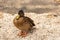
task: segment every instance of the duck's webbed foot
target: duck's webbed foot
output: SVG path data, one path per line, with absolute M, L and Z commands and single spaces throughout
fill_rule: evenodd
M 26 37 L 28 32 L 24 31 L 22 31 L 18 33 L 18 36 Z

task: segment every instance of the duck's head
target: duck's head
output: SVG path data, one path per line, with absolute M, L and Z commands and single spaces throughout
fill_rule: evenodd
M 18 14 L 21 18 L 22 16 L 23 18 L 24 14 L 23 10 L 19 10 Z
M 17 14 L 16 19 L 19 19 L 20 17 L 24 17 L 24 13 L 23 10 L 19 10 L 18 15 Z

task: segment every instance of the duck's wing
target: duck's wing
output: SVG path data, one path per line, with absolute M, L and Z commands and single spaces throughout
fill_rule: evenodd
M 31 18 L 27 17 L 24 18 L 33 26 L 35 26 L 34 22 Z

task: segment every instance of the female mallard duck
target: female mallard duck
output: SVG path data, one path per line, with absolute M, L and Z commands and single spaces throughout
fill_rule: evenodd
M 13 22 L 16 27 L 20 30 L 21 30 L 21 33 L 19 33 L 20 36 L 25 37 L 29 32 L 30 31 L 32 30 L 33 26 L 35 26 L 35 25 L 32 19 L 29 18 L 24 16 L 24 14 L 23 10 L 21 10 L 17 13 L 19 14 L 14 18 Z

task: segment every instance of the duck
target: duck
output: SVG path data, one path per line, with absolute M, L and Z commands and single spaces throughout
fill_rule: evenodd
M 26 37 L 29 32 L 33 29 L 33 26 L 35 26 L 34 21 L 30 18 L 26 16 L 25 15 L 23 10 L 19 10 L 18 13 L 18 15 L 13 19 L 13 23 L 16 27 L 17 28 L 22 31 L 18 33 L 19 36 Z

